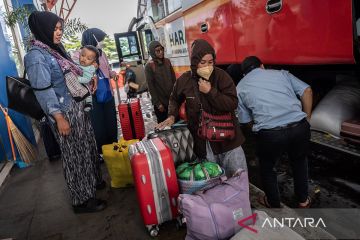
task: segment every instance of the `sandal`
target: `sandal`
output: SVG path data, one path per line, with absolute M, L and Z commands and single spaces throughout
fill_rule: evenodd
M 300 205 L 300 204 L 299 202 L 298 208 L 307 209 L 305 208 L 310 208 L 313 202 L 313 201 L 312 197 L 308 196 L 307 199 L 308 203 L 305 205 Z
M 258 201 L 258 203 L 262 205 L 267 208 L 272 208 L 268 202 L 266 196 L 267 195 L 261 195 L 263 196 L 259 196 Z

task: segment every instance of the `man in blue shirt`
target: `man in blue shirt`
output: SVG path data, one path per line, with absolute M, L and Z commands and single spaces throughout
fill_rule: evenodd
M 311 200 L 308 195 L 308 166 L 306 156 L 309 144 L 310 136 L 310 126 L 308 122 L 311 116 L 312 102 L 312 91 L 310 86 L 300 80 L 293 75 L 286 71 L 272 70 L 265 70 L 261 60 L 255 56 L 251 56 L 244 59 L 242 66 L 244 77 L 237 86 L 237 91 L 239 102 L 238 108 L 239 120 L 242 123 L 252 123 L 252 131 L 256 133 L 257 151 L 260 163 L 260 172 L 266 197 L 259 199 L 266 207 L 280 207 L 280 199 L 276 174 L 274 167 L 277 159 L 280 158 L 283 152 L 288 153 L 293 172 L 294 182 L 294 190 L 299 202 L 299 207 L 310 207 Z

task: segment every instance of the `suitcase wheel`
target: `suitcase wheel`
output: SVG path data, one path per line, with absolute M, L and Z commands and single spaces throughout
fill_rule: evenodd
M 159 230 L 158 226 L 155 225 L 149 228 L 148 229 L 149 233 L 151 237 L 155 237 L 158 236 L 159 232 Z
M 178 217 L 177 216 L 176 221 L 175 225 L 176 223 L 176 228 L 178 231 L 185 227 L 186 225 L 182 218 L 183 217 Z

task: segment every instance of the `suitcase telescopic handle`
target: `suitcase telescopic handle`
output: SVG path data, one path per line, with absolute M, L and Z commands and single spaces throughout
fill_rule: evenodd
M 117 77 L 117 80 L 115 80 L 116 89 L 118 101 L 118 104 L 122 103 L 121 102 L 121 98 L 119 88 L 118 82 L 119 80 Z

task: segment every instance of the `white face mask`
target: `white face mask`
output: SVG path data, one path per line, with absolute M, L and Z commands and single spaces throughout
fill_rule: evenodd
M 99 42 L 94 34 L 93 35 L 94 39 L 96 40 L 97 44 L 96 48 L 101 49 L 104 47 L 104 42 L 103 41 Z
M 214 69 L 215 68 L 211 65 L 212 66 L 208 66 L 200 68 L 197 69 L 197 74 L 203 78 L 207 80 L 209 80 L 210 77 Z

